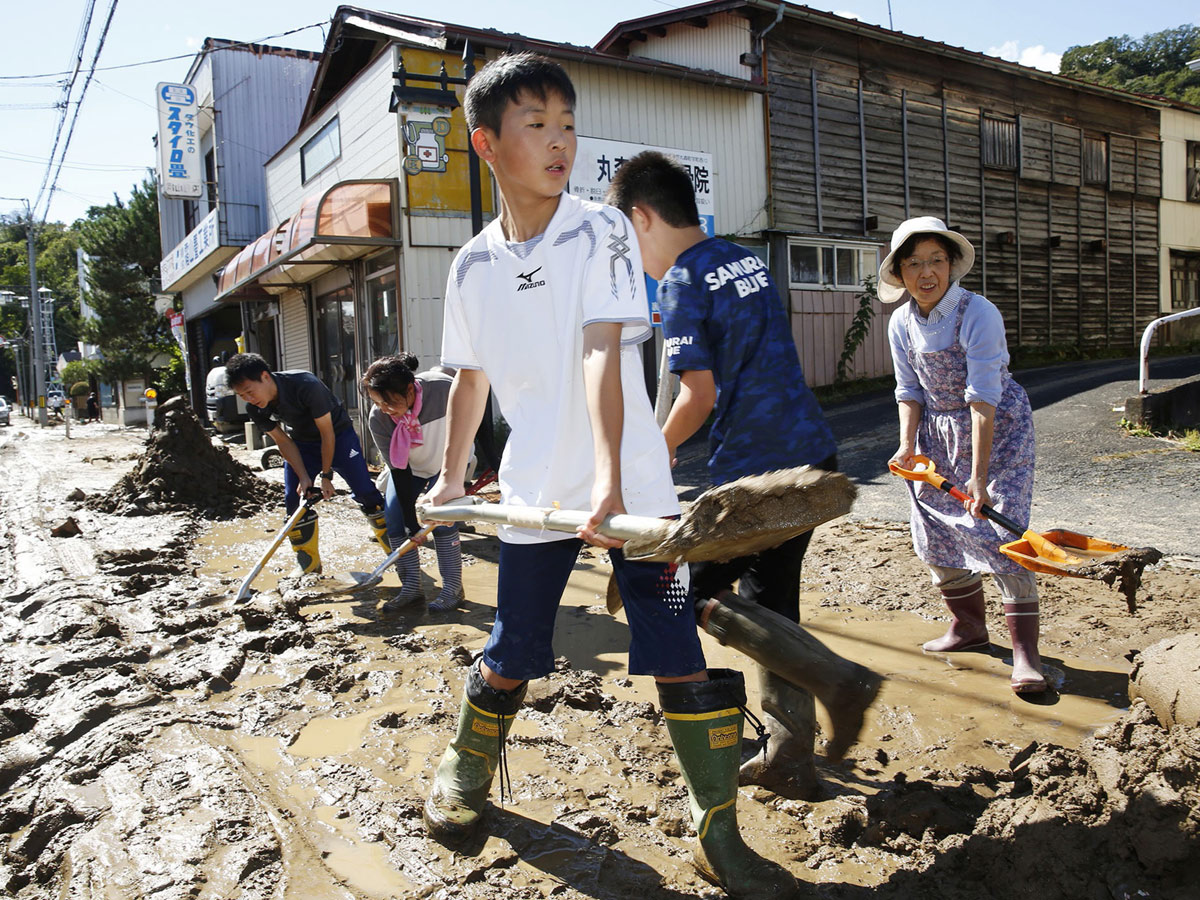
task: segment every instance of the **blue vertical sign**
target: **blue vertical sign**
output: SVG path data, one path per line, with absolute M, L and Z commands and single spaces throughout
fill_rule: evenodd
M 156 91 L 157 106 L 159 117 L 158 146 L 159 160 L 158 173 L 160 190 L 164 197 L 199 198 L 204 193 L 199 142 L 198 100 L 194 88 L 184 84 L 158 83 Z

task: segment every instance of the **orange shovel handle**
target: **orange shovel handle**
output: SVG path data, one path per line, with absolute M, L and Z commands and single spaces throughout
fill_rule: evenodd
M 889 470 L 894 474 L 909 480 L 926 482 L 949 494 L 960 501 L 969 502 L 971 498 L 938 473 L 934 464 L 929 458 L 922 455 L 917 455 L 913 457 L 915 465 L 922 466 L 922 469 L 907 470 L 894 463 L 889 463 Z M 980 510 L 982 515 L 1000 525 L 1018 536 L 1026 536 L 1031 532 L 1009 519 L 987 504 L 982 504 Z

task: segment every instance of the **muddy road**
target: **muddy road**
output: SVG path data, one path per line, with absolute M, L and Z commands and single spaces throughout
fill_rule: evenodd
M 511 801 L 491 812 L 486 836 L 456 854 L 425 838 L 419 814 L 438 758 L 454 727 L 468 660 L 485 643 L 494 609 L 496 541 L 484 526 L 464 536 L 466 604 L 452 613 L 383 614 L 377 606 L 397 589 L 394 573 L 369 592 L 347 592 L 351 571 L 368 572 L 381 559 L 361 514 L 345 494 L 321 506 L 324 576 L 295 580 L 286 543 L 259 578 L 251 603 L 233 604 L 236 587 L 282 523 L 279 508 L 239 508 L 240 518 L 208 519 L 148 496 L 133 516 L 107 512 L 94 501 L 146 461 L 146 433 L 103 425 L 38 430 L 19 417 L 0 438 L 0 894 L 25 899 L 177 898 L 685 898 L 722 896 L 691 872 L 687 800 L 650 679 L 626 676 L 627 625 L 604 609 L 607 558 L 595 549 L 581 557 L 556 624 L 557 672 L 534 686 L 510 737 Z M 925 655 L 919 644 L 942 632 L 941 606 L 911 548 L 905 523 L 852 516 L 818 528 L 805 566 L 804 624 L 836 650 L 888 676 L 859 743 L 839 766 L 818 765 L 826 796 L 815 802 L 789 801 L 759 788 L 742 788 L 738 811 L 748 843 L 792 870 L 817 898 L 1194 898 L 1200 844 L 1200 728 L 1160 725 L 1145 704 L 1128 701 L 1129 656 L 1165 638 L 1200 631 L 1200 569 L 1178 552 L 1147 572 L 1136 616 L 1116 591 L 1095 582 L 1043 578 L 1043 655 L 1058 691 L 1041 702 L 1018 698 L 1008 689 L 1009 645 L 994 591 L 989 584 L 991 654 Z M 709 664 L 753 671 L 750 661 L 704 637 Z M 437 565 L 422 551 L 430 597 Z M 281 483 L 280 469 L 258 474 L 271 488 Z

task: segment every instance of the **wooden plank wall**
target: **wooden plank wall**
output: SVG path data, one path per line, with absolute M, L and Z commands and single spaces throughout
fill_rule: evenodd
M 937 215 L 968 237 L 977 249 L 977 262 L 963 285 L 989 297 L 1004 314 L 1010 345 L 1135 346 L 1142 328 L 1158 314 L 1158 201 L 1161 191 L 1161 157 L 1157 109 L 1045 81 L 808 23 L 786 19 L 772 32 L 767 47 L 771 154 L 772 222 L 777 234 L 886 244 L 895 225 L 911 215 Z M 846 301 L 838 292 L 793 291 L 793 326 L 806 359 L 806 374 L 815 385 L 833 379 L 828 356 L 835 362 L 843 341 L 830 336 Z M 983 116 L 1014 122 L 1021 150 L 1017 172 L 981 165 Z M 1086 138 L 1107 141 L 1109 170 L 1107 184 L 1085 183 L 1082 164 Z M 879 332 L 881 317 L 872 332 L 872 346 L 887 347 Z M 877 229 L 866 231 L 863 199 L 869 216 L 877 218 Z

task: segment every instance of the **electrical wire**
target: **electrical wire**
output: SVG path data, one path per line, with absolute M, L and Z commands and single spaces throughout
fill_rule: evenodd
M 62 168 L 86 171 L 105 172 L 136 171 L 151 168 L 147 165 L 93 164 L 69 164 L 63 163 Z M 47 165 L 52 161 L 47 158 L 31 156 L 10 151 L 0 150 L 0 158 L 15 162 L 39 165 Z
M 83 62 L 84 52 L 94 10 L 95 0 L 88 0 L 77 36 L 73 56 L 75 63 L 63 85 L 59 104 L 60 114 L 57 121 L 50 157 L 51 164 L 57 152 L 69 111 L 69 102 Z M 37 207 L 46 188 L 50 175 L 51 168 L 48 164 L 33 206 Z
M 327 24 L 323 21 L 302 26 L 275 34 L 270 35 L 254 41 L 231 42 L 207 51 L 201 51 L 154 59 L 97 68 L 95 71 L 104 72 L 157 64 L 170 61 L 195 58 L 201 52 L 214 52 L 254 46 L 265 42 L 313 28 L 323 28 Z M 41 78 L 52 78 L 69 75 L 68 71 L 27 75 L 0 75 L 0 81 L 14 81 Z
M 108 15 L 100 35 L 93 55 L 88 74 L 83 85 L 78 98 L 64 145 L 46 200 L 45 209 L 41 217 L 43 221 L 48 217 L 49 211 L 57 185 L 58 178 L 69 150 L 70 144 L 87 91 L 96 71 L 97 65 L 116 11 L 118 0 L 111 0 Z M 39 204 L 35 202 L 34 209 L 38 208 Z M 38 202 L 42 195 L 39 193 Z

